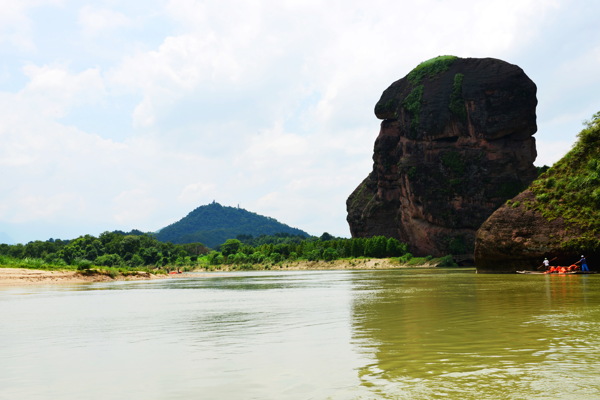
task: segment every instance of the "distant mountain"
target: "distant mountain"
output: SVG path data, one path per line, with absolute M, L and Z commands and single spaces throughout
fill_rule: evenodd
M 311 236 L 305 232 L 279 222 L 273 218 L 264 216 L 239 208 L 223 206 L 218 203 L 214 203 L 198 207 L 180 220 L 160 230 L 156 234 L 157 240 L 179 244 L 199 242 L 208 247 L 213 248 L 223 243 L 228 239 L 233 239 L 240 235 L 250 235 L 254 236 L 267 235 L 273 235 L 279 233 L 288 233 L 294 235 Z

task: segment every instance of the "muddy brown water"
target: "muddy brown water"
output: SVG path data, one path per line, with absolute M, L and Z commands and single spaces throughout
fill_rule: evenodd
M 470 269 L 400 269 L 395 270 L 261 272 L 200 274 L 180 279 L 145 281 L 28 286 L 0 288 L 0 399 L 412 399 L 600 399 L 600 275 L 479 275 Z

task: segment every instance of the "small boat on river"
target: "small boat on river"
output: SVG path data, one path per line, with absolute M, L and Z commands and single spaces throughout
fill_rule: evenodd
M 576 271 L 556 272 L 551 272 L 553 273 L 548 272 L 534 271 L 523 270 L 519 271 L 516 271 L 516 273 L 521 274 L 543 274 L 547 275 L 556 274 L 562 275 L 571 274 L 595 274 L 598 272 L 596 271 Z

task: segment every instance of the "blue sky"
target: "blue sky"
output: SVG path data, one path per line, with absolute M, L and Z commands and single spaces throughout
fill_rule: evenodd
M 3 189 L 0 193 L 0 242 L 22 242 L 60 238 L 67 239 L 114 229 L 155 231 L 181 218 L 196 207 L 213 201 L 257 212 L 318 236 L 324 232 L 349 237 L 345 205 L 346 198 L 371 170 L 373 145 L 381 124 L 372 111 L 383 90 L 424 60 L 448 54 L 464 57 L 495 57 L 520 66 L 538 86 L 537 165 L 552 164 L 570 149 L 583 122 L 600 109 L 600 32 L 597 21 L 600 3 L 593 1 L 531 0 L 450 1 L 432 0 L 316 1 L 312 0 L 242 1 L 149 0 L 139 1 L 0 0 L 0 163 Z

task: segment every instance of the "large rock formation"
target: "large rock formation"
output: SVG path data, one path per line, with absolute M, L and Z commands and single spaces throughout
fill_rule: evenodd
M 537 269 L 545 256 L 552 260 L 552 265 L 571 265 L 583 254 L 593 268 L 599 269 L 600 257 L 600 112 L 579 135 L 579 141 L 568 154 L 532 183 L 529 188 L 502 206 L 482 225 L 477 234 L 475 250 L 476 263 L 478 272 L 511 272 L 524 269 Z
M 536 86 L 519 67 L 496 59 L 465 59 L 449 56 L 443 56 L 425 62 L 385 90 L 375 108 L 375 115 L 383 120 L 374 148 L 374 165 L 372 171 L 347 199 L 348 221 L 353 238 L 383 235 L 396 238 L 407 243 L 411 252 L 421 255 L 472 254 L 476 231 L 495 209 L 525 188 L 535 178 L 536 170 L 533 165 L 536 155 L 534 134 L 536 130 Z

